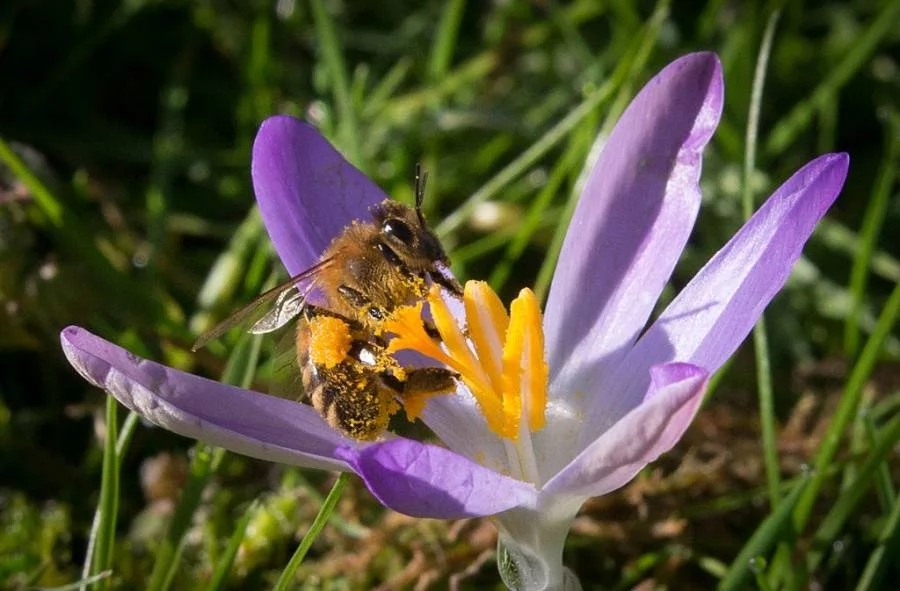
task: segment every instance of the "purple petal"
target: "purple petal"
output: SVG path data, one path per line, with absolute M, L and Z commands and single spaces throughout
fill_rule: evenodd
M 622 364 L 611 387 L 619 391 L 625 389 L 641 389 L 640 379 L 650 365 L 676 360 L 698 364 L 714 372 L 728 359 L 747 335 L 775 294 L 782 288 L 809 235 L 840 192 L 847 174 L 849 159 L 846 154 L 824 155 L 806 165 L 781 186 L 727 244 L 723 247 L 682 291 L 641 339 Z
M 338 448 L 355 445 L 327 425 L 311 407 L 290 401 L 234 387 L 180 371 L 143 359 L 76 326 L 69 326 L 61 332 L 61 344 L 67 359 L 86 380 L 105 390 L 123 404 L 154 424 L 185 436 L 198 439 L 246 455 L 270 461 L 324 469 L 348 470 L 347 464 L 336 456 Z
M 702 401 L 709 372 L 697 366 L 677 363 L 657 366 L 651 369 L 651 383 L 644 401 L 603 433 L 545 485 L 541 494 L 554 495 L 599 496 L 620 488 L 633 478 L 642 468 L 675 445 L 691 422 Z
M 364 480 L 372 494 L 386 506 L 411 516 L 453 519 L 496 514 L 514 507 L 533 507 L 538 494 L 532 485 L 504 476 L 443 448 L 404 439 L 397 439 L 372 445 L 364 449 L 347 453 L 345 459 Z
M 570 223 L 547 304 L 545 320 L 552 388 L 558 397 L 581 397 L 584 392 L 598 391 L 595 379 L 609 368 L 615 367 L 637 338 L 645 324 L 680 255 L 693 226 L 700 204 L 699 180 L 702 152 L 719 120 L 723 99 L 723 83 L 720 63 L 714 53 L 695 53 L 676 60 L 649 82 L 634 99 L 620 119 L 593 170 Z M 639 403 L 639 398 L 619 402 L 630 408 Z M 594 398 L 590 404 L 604 404 L 605 399 Z
M 294 275 L 312 266 L 334 237 L 355 219 L 369 220 L 368 208 L 388 198 L 384 192 L 349 162 L 311 125 L 288 116 L 275 116 L 263 121 L 253 145 L 251 171 L 256 196 L 262 217 L 271 239 L 289 274 Z

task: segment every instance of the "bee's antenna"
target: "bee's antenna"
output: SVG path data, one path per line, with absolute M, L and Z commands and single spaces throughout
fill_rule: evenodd
M 416 163 L 415 186 L 415 207 L 417 215 L 421 224 L 424 226 L 425 224 L 424 216 L 422 211 L 422 207 L 427 179 L 427 172 L 421 170 L 421 163 Z

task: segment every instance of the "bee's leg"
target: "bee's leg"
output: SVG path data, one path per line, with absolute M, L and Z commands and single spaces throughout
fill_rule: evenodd
M 442 342 L 442 338 L 438 330 L 430 318 L 425 318 L 423 322 L 424 329 L 427 335 L 434 341 L 439 343 Z M 468 338 L 469 334 L 467 325 L 460 326 L 460 328 L 463 335 Z
M 406 369 L 406 379 L 402 384 L 399 394 L 408 417 L 418 414 L 424 408 L 427 401 L 431 396 L 454 393 L 456 389 L 456 380 L 459 376 L 455 372 L 441 368 L 429 367 L 429 368 Z M 410 415 L 410 409 L 420 409 L 414 411 Z
M 337 287 L 338 292 L 351 306 L 360 310 L 360 314 L 366 313 L 375 320 L 384 320 L 388 315 L 387 311 L 380 307 L 373 305 L 369 298 L 359 291 L 349 286 L 343 284 Z
M 424 319 L 423 322 L 424 329 L 426 333 L 433 341 L 437 342 L 441 342 L 442 338 L 438 330 L 431 319 Z
M 320 316 L 326 316 L 339 319 L 343 321 L 349 326 L 352 331 L 363 331 L 364 328 L 359 321 L 345 316 L 339 313 L 317 305 L 305 303 L 303 309 L 303 313 L 307 320 Z
M 406 379 L 402 384 L 401 397 L 406 398 L 417 395 L 433 395 L 452 392 L 456 390 L 456 381 L 460 374 L 444 368 L 426 367 L 426 368 L 406 369 Z

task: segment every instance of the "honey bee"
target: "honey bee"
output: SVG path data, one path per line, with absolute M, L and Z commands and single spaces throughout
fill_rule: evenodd
M 381 324 L 400 306 L 409 305 L 425 297 L 429 282 L 435 282 L 456 297 L 462 297 L 462 286 L 452 277 L 445 273 L 449 260 L 440 242 L 427 224 L 422 212 L 425 178 L 417 168 L 415 208 L 388 199 L 370 208 L 371 222 L 354 221 L 337 236 L 325 250 L 317 264 L 265 293 L 199 338 L 193 347 L 195 351 L 230 328 L 257 316 L 261 309 L 269 310 L 250 327 L 250 333 L 272 332 L 298 316 L 296 331 L 296 357 L 305 396 L 330 425 L 356 440 L 374 440 L 386 430 L 391 415 L 398 409 L 397 399 L 452 391 L 455 387 L 455 373 L 442 367 L 404 368 L 386 352 L 387 341 Z

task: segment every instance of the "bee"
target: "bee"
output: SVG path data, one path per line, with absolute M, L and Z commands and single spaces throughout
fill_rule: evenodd
M 195 351 L 233 326 L 245 323 L 264 309 L 269 310 L 250 327 L 250 333 L 269 333 L 298 317 L 296 332 L 296 360 L 305 394 L 311 404 L 332 427 L 357 440 L 374 440 L 386 430 L 390 417 L 398 408 L 397 399 L 453 391 L 457 374 L 447 369 L 434 367 L 404 368 L 386 352 L 388 342 L 381 325 L 400 306 L 413 304 L 425 297 L 430 282 L 437 283 L 455 297 L 462 297 L 462 288 L 457 280 L 443 271 L 449 266 L 449 260 L 440 242 L 427 224 L 421 209 L 426 178 L 416 169 L 415 208 L 388 199 L 370 208 L 371 221 L 354 221 L 335 237 L 314 266 L 259 296 L 252 302 L 200 337 L 193 347 Z

